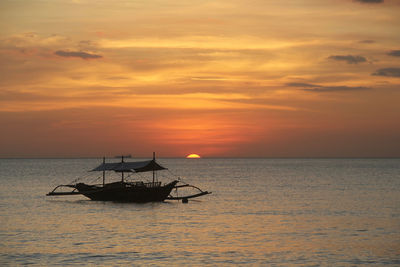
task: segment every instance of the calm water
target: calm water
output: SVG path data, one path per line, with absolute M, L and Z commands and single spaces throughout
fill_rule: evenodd
M 0 159 L 0 266 L 29 265 L 129 265 L 247 265 L 288 266 L 292 265 L 319 266 L 365 266 L 400 266 L 400 159 L 203 159 L 197 160 L 175 159 L 158 159 L 163 164 L 173 172 L 181 175 L 182 179 L 214 193 L 185 204 L 176 201 L 144 204 L 93 202 L 81 196 L 48 197 L 44 195 L 59 183 L 68 183 L 97 165 L 101 161 L 94 159 Z

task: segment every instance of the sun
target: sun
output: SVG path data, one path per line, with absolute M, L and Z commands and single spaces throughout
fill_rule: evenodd
M 189 159 L 201 158 L 200 155 L 196 154 L 190 154 L 185 157 Z

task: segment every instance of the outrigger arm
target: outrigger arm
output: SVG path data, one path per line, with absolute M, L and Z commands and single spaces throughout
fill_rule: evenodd
M 74 185 L 59 185 L 55 187 L 52 191 L 45 195 L 48 196 L 65 195 L 75 195 L 82 194 L 81 192 L 75 191 L 77 190 Z M 59 188 L 61 187 L 67 187 L 74 188 L 74 190 L 70 192 L 54 192 Z
M 180 200 L 187 201 L 187 199 L 199 197 L 205 195 L 210 194 L 213 192 L 203 191 L 199 188 L 195 186 L 188 184 L 184 184 L 182 185 L 176 185 L 174 188 L 176 189 L 185 187 L 189 187 L 197 189 L 199 192 L 199 193 L 191 195 L 185 196 L 175 197 L 171 195 L 170 195 L 165 199 L 170 200 Z

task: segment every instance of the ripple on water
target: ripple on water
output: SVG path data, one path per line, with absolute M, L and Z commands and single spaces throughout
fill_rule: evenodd
M 172 170 L 178 170 L 187 181 L 214 193 L 187 204 L 177 202 L 141 204 L 94 202 L 79 196 L 68 198 L 50 198 L 43 196 L 54 185 L 71 181 L 98 163 L 94 159 L 67 160 L 0 160 L 0 219 L 0 266 L 30 265 L 44 266 L 87 265 L 105 266 L 120 265 L 191 265 L 202 266 L 237 265 L 278 266 L 299 265 L 314 266 L 318 265 L 337 266 L 367 265 L 374 266 L 395 266 L 400 264 L 399 246 L 400 224 L 400 159 L 381 160 L 367 159 L 357 160 L 319 159 L 204 159 L 189 162 L 177 159 L 161 159 Z

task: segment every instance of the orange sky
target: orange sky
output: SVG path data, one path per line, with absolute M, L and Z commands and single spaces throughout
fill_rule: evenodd
M 182 157 L 195 152 L 203 157 L 400 157 L 400 2 L 395 0 L 322 0 L 186 1 L 157 0 L 135 1 L 43 0 L 39 1 L 3 0 L 0 4 L 0 157 L 42 157 L 111 156 L 123 153 L 151 157 L 153 150 L 163 157 Z

